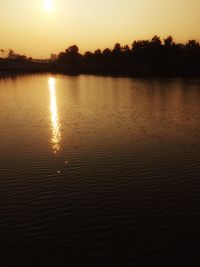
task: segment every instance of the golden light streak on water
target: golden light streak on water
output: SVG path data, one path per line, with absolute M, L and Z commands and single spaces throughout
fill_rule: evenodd
M 60 146 L 61 136 L 59 119 L 58 114 L 57 106 L 56 91 L 56 79 L 52 77 L 51 76 L 48 80 L 49 89 L 50 95 L 50 105 L 51 123 L 52 133 L 51 140 L 52 146 L 54 153 L 56 153 L 60 150 Z

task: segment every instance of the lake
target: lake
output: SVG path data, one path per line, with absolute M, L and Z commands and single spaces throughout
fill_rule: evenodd
M 118 266 L 200 266 L 200 126 L 200 80 L 190 79 L 140 79 L 85 76 L 71 76 L 43 74 L 0 78 L 0 219 L 0 260 L 1 266 L 71 266 L 103 267 Z

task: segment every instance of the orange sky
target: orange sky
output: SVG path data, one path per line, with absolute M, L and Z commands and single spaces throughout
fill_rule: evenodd
M 50 53 L 58 53 L 73 43 L 77 44 L 82 52 L 99 48 L 113 47 L 116 42 L 123 44 L 130 44 L 136 39 L 150 38 L 156 34 L 163 38 L 171 34 L 177 42 L 184 42 L 189 39 L 195 39 L 200 40 L 200 32 L 199 28 L 200 22 L 200 0 L 97 0 L 0 0 L 0 16 L 1 20 L 0 29 L 0 48 L 5 49 L 11 48 L 16 52 L 39 58 L 49 57 Z M 44 6 L 44 1 L 53 1 L 48 3 Z

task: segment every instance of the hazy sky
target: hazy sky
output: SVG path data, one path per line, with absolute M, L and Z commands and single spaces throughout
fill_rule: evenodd
M 54 2 L 54 7 L 51 11 L 44 8 L 44 0 L 0 0 L 0 48 L 6 49 L 10 48 L 19 53 L 24 53 L 28 56 L 39 57 L 47 57 L 52 53 L 57 53 L 63 50 L 73 43 L 77 44 L 82 52 L 99 48 L 113 47 L 116 42 L 123 44 L 131 44 L 133 40 L 137 39 L 150 38 L 156 34 L 163 38 L 171 34 L 177 42 L 184 42 L 189 39 L 195 39 L 200 40 L 200 0 L 45 0 Z

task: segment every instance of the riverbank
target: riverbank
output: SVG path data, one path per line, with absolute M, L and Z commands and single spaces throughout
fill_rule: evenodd
M 39 73 L 57 73 L 69 75 L 77 75 L 86 74 L 91 75 L 128 77 L 139 77 L 143 78 L 148 77 L 191 77 L 200 78 L 200 70 L 192 67 L 188 67 L 180 66 L 179 67 L 171 65 L 172 66 L 158 66 L 154 67 L 150 66 L 122 66 L 113 64 L 107 65 L 97 65 L 99 66 L 83 64 L 74 65 L 57 63 L 58 62 L 41 63 L 37 63 L 29 61 L 22 62 L 18 62 L 14 61 L 5 60 L 0 62 L 0 77 L 4 76 L 20 74 Z

